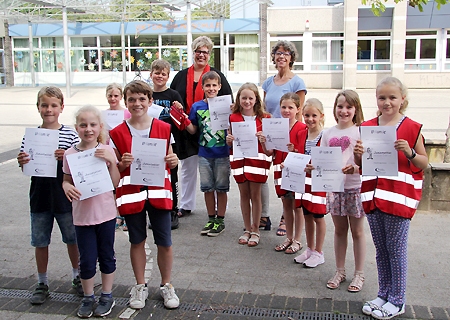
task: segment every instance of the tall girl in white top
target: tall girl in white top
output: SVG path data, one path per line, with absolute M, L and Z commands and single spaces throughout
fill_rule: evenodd
M 111 146 L 101 144 L 104 140 L 103 125 L 100 111 L 91 105 L 80 108 L 76 114 L 76 123 L 75 127 L 79 135 L 81 142 L 65 151 L 63 162 L 63 168 L 64 176 L 63 187 L 66 197 L 72 202 L 73 210 L 73 220 L 75 227 L 80 257 L 80 274 L 84 295 L 77 316 L 84 318 L 90 317 L 93 313 L 97 316 L 104 316 L 110 313 L 115 303 L 112 297 L 112 288 L 116 267 L 114 249 L 116 207 L 114 195 L 112 191 L 95 196 L 84 200 L 80 200 L 81 193 L 74 185 L 70 169 L 67 160 L 67 155 L 95 148 L 95 156 L 107 162 L 109 172 L 114 186 L 118 186 L 120 175 L 117 165 L 117 159 Z M 94 311 L 95 298 L 94 293 L 94 279 L 97 261 L 99 262 L 102 279 L 102 294 Z
M 327 283 L 327 287 L 331 289 L 335 289 L 339 287 L 340 283 L 346 280 L 345 263 L 346 252 L 348 243 L 348 232 L 349 226 L 352 234 L 355 265 L 354 276 L 347 290 L 351 292 L 359 292 L 363 286 L 364 280 L 364 266 L 366 251 L 366 245 L 364 231 L 364 211 L 362 206 L 360 189 L 361 187 L 361 180 L 359 172 L 359 168 L 355 163 L 353 154 L 353 150 L 360 136 L 358 127 L 364 119 L 361 104 L 358 94 L 352 90 L 345 90 L 338 93 L 335 100 L 333 112 L 337 125 L 325 131 L 322 138 L 322 146 L 329 147 L 341 147 L 343 155 L 343 166 L 342 171 L 345 175 L 344 192 L 333 192 L 327 194 L 327 209 L 331 214 L 335 228 L 334 239 L 334 244 L 336 264 L 336 270 L 335 274 Z

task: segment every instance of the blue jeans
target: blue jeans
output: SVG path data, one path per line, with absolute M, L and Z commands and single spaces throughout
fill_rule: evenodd
M 230 185 L 230 174 L 231 170 L 229 157 L 217 158 L 205 158 L 199 156 L 200 188 L 202 192 L 211 192 L 215 191 L 220 192 L 228 192 Z
M 60 213 L 55 213 L 48 211 L 49 212 L 30 213 L 31 223 L 31 245 L 34 247 L 45 247 L 49 246 L 51 239 L 51 235 L 55 218 L 58 225 L 62 235 L 62 240 L 65 244 L 72 245 L 77 243 L 76 240 L 75 228 L 73 224 L 72 212 Z

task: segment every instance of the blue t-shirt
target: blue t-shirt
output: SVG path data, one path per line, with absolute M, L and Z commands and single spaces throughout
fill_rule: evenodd
M 199 151 L 198 155 L 205 158 L 221 158 L 229 156 L 229 148 L 226 142 L 227 130 L 221 130 L 214 132 L 211 129 L 210 113 L 207 102 L 202 100 L 193 104 L 190 111 L 189 119 L 192 123 L 194 125 L 198 127 L 199 134 Z
M 274 118 L 281 118 L 280 105 L 280 99 L 285 93 L 303 91 L 307 92 L 305 83 L 299 76 L 295 75 L 291 80 L 284 84 L 279 86 L 274 83 L 274 76 L 270 77 L 264 81 L 262 87 L 266 95 L 264 101 L 266 109 Z

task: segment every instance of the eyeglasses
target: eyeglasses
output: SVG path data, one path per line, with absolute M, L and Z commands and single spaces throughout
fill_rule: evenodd
M 279 57 L 283 56 L 287 56 L 285 57 L 291 56 L 291 53 L 289 52 L 281 52 L 279 51 L 275 53 L 275 56 Z
M 206 56 L 207 55 L 209 55 L 209 51 L 197 50 L 195 50 L 195 52 L 197 55 L 201 55 L 202 54 Z

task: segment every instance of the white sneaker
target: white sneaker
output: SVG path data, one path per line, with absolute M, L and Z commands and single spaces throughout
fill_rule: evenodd
M 312 250 L 308 247 L 307 248 L 302 254 L 301 254 L 295 258 L 294 257 L 294 262 L 299 264 L 303 264 L 304 262 L 310 258 Z
M 132 287 L 130 294 L 129 307 L 133 309 L 141 309 L 145 307 L 145 300 L 147 299 L 148 295 L 148 288 L 143 284 L 139 284 L 141 285 L 136 285 Z
M 323 253 L 320 253 L 314 250 L 314 251 L 311 252 L 311 255 L 304 263 L 305 266 L 310 268 L 314 268 L 321 264 L 322 264 L 325 262 Z
M 160 293 L 164 300 L 164 306 L 169 309 L 173 309 L 178 307 L 179 305 L 179 299 L 176 294 L 174 288 L 170 283 L 166 283 L 164 286 L 160 287 Z

